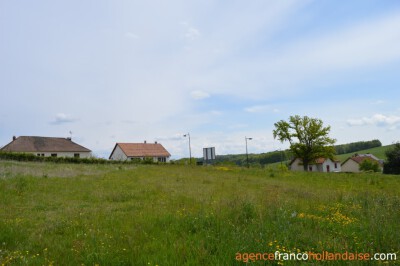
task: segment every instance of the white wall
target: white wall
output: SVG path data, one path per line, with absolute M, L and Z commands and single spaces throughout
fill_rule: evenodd
M 36 157 L 39 153 L 41 157 L 43 153 L 44 155 L 44 157 L 51 157 L 51 154 L 57 154 L 57 157 L 74 157 L 74 154 L 79 153 L 80 155 L 79 159 L 80 158 L 90 158 L 91 156 L 91 152 L 32 152 L 32 154 L 36 155 Z
M 360 172 L 359 168 L 359 164 L 357 163 L 351 159 L 347 160 L 342 166 L 342 171 L 345 172 L 353 172 L 357 173 Z
M 120 147 L 117 145 L 110 158 L 111 160 L 115 160 L 124 161 L 128 159 L 127 157 Z
M 302 164 L 300 159 L 298 158 L 296 158 L 294 162 L 290 165 L 290 170 L 293 171 L 304 171 L 303 164 Z
M 329 164 L 330 172 L 341 172 L 341 166 L 340 162 L 336 162 L 336 166 L 337 166 L 335 169 L 335 162 L 329 159 L 326 159 L 322 165 L 322 172 L 327 172 L 327 167 Z
M 131 157 L 127 158 L 131 160 L 132 159 L 138 158 L 142 160 L 146 159 L 144 158 L 150 158 L 148 157 Z M 158 162 L 158 158 L 160 157 L 151 157 L 153 158 L 153 162 Z M 170 160 L 170 158 L 168 157 L 161 157 L 159 158 L 164 158 L 167 160 L 164 162 L 169 162 Z
M 330 172 L 341 172 L 341 167 L 340 162 L 337 162 L 336 165 L 337 166 L 335 169 L 335 162 L 329 159 L 326 159 L 323 164 L 317 164 L 319 165 L 314 164 L 310 164 L 308 167 L 308 171 L 315 172 L 327 172 L 327 166 L 328 164 L 330 168 Z M 291 170 L 294 171 L 304 171 L 304 169 L 300 159 L 296 159 L 291 165 Z

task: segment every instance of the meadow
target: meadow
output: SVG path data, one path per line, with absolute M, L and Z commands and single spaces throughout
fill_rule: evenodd
M 397 264 L 400 258 L 400 177 L 375 173 L 350 174 L 346 173 L 295 173 L 275 168 L 253 168 L 187 166 L 181 165 L 90 165 L 0 161 L 0 265 L 245 265 L 243 261 L 235 260 L 237 254 L 275 252 L 330 252 L 397 253 Z M 256 265 L 299 265 L 298 261 L 253 262 Z M 348 265 L 346 261 L 322 262 L 313 261 L 306 264 Z M 352 265 L 365 265 L 366 262 L 352 262 Z

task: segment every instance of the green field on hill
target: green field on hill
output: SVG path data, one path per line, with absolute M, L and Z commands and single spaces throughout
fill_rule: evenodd
M 0 265 L 242 265 L 247 253 L 327 252 L 397 253 L 397 263 L 400 259 L 400 177 L 370 173 L 357 174 L 339 173 L 295 173 L 270 168 L 202 167 L 171 165 L 100 165 L 66 164 L 0 161 Z M 270 265 L 299 265 L 298 261 L 280 261 L 266 262 Z M 342 265 L 348 262 L 339 261 L 328 264 Z M 365 265 L 366 262 L 352 262 L 352 265 Z M 235 260 L 240 254 L 242 261 Z
M 355 153 L 360 154 L 365 154 L 369 153 L 372 154 L 378 158 L 381 159 L 385 160 L 386 158 L 385 152 L 388 150 L 393 148 L 394 146 L 394 144 L 391 145 L 383 146 L 359 151 L 350 153 L 337 155 L 336 157 L 343 162 L 348 158 L 355 154 Z

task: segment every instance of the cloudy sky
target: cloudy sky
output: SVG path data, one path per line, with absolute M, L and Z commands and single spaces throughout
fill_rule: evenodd
M 217 154 L 245 153 L 245 136 L 254 138 L 248 143 L 250 153 L 266 152 L 287 147 L 272 138 L 273 123 L 293 115 L 305 115 L 322 119 L 326 125 L 332 125 L 331 136 L 340 144 L 356 141 L 378 139 L 385 145 L 400 140 L 400 2 L 396 0 L 365 0 L 339 1 L 290 1 L 245 0 L 222 1 L 211 0 L 191 1 L 175 0 L 117 1 L 109 0 L 27 1 L 1 0 L 0 8 L 0 146 L 6 145 L 14 135 L 69 137 L 72 131 L 72 138 L 101 157 L 108 157 L 116 142 L 161 142 L 175 158 L 188 156 L 188 139 L 181 135 L 190 132 L 193 156 L 201 156 L 203 147 L 215 146 Z

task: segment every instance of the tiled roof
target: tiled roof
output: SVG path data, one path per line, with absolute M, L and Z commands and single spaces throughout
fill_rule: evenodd
M 343 162 L 342 165 L 346 163 L 348 160 L 352 160 L 358 164 L 362 163 L 364 160 L 368 160 L 373 161 L 379 163 L 380 166 L 383 166 L 383 162 L 373 155 L 371 154 L 362 154 L 358 155 L 355 155 L 351 157 L 350 157 Z
M 68 138 L 45 137 L 29 136 L 21 136 L 16 138 L 11 142 L 2 148 L 1 151 L 16 152 L 90 152 L 92 151 L 74 142 Z
M 157 143 L 117 143 L 116 146 L 119 146 L 123 152 L 124 152 L 127 157 L 170 157 L 171 155 L 161 144 Z
M 364 160 L 368 160 L 380 163 L 379 161 L 374 159 L 374 158 L 367 156 L 355 156 L 350 158 L 352 159 L 352 160 L 359 164 L 363 162 Z

